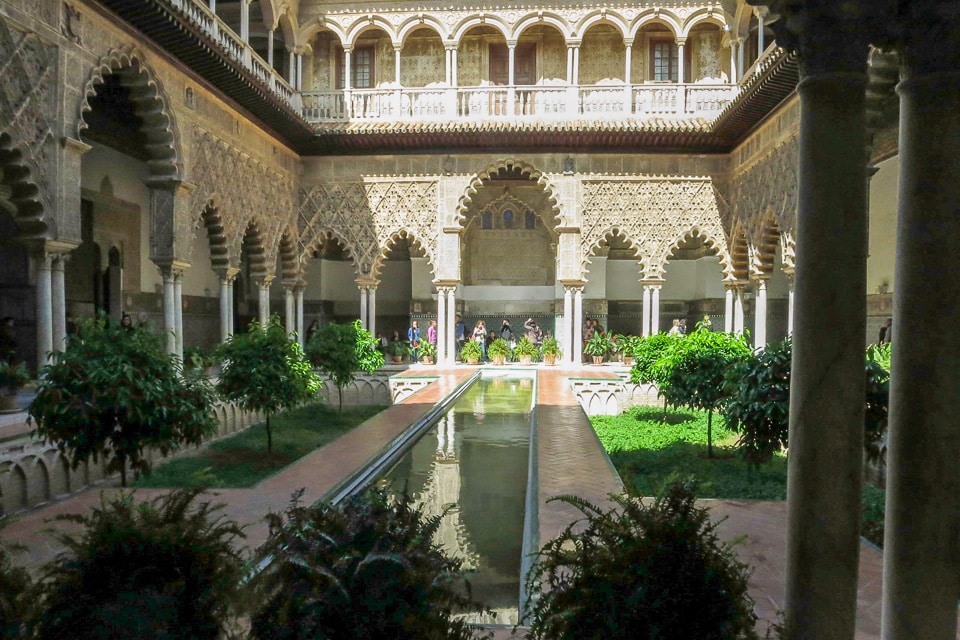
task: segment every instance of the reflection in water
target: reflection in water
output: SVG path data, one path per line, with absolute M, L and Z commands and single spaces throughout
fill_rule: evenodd
M 475 599 L 500 612 L 496 622 L 515 624 L 518 604 L 529 441 L 529 419 L 532 401 L 532 378 L 494 378 L 481 380 L 472 386 L 425 436 L 421 438 L 380 481 L 399 488 L 406 482 L 410 493 L 422 504 L 426 515 L 438 515 L 448 508 L 436 540 L 447 552 L 463 561 L 464 568 L 475 572 L 470 577 Z

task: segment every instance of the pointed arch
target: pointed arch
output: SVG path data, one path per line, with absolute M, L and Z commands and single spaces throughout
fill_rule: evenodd
M 750 269 L 751 276 L 771 275 L 775 265 L 775 256 L 777 249 L 781 247 L 782 237 L 774 216 L 772 214 L 765 217 L 759 228 L 759 233 L 751 241 L 752 251 Z
M 473 198 L 486 181 L 502 170 L 509 171 L 518 170 L 521 174 L 526 175 L 542 187 L 547 194 L 558 226 L 564 227 L 569 226 L 566 213 L 561 205 L 557 189 L 546 175 L 531 164 L 513 159 L 505 159 L 488 165 L 473 176 L 458 202 L 456 217 L 458 224 L 462 227 L 466 217 L 467 210 Z
M 749 279 L 750 271 L 750 250 L 746 235 L 741 225 L 738 224 L 731 235 L 730 245 L 731 263 L 731 269 L 726 279 L 733 280 L 745 281 Z
M 629 236 L 627 231 L 615 225 L 609 227 L 601 233 L 597 235 L 597 240 L 588 247 L 585 257 L 585 263 L 590 263 L 590 257 L 596 255 L 597 251 L 603 248 L 604 245 L 609 246 L 612 240 L 620 238 L 634 251 L 634 255 L 639 263 L 643 263 L 642 252 L 642 245 L 637 239 Z
M 317 227 L 309 242 L 303 244 L 303 250 L 301 254 L 301 262 L 304 263 L 329 240 L 334 240 L 347 252 L 353 265 L 355 272 L 360 276 L 361 269 L 357 257 L 357 252 L 349 240 L 335 229 L 331 227 Z
M 697 236 L 703 239 L 706 246 L 713 250 L 718 259 L 725 279 L 731 278 L 733 273 L 733 265 L 725 238 L 715 236 L 701 226 L 697 225 L 682 232 L 669 241 L 664 252 L 660 255 L 651 260 L 650 268 L 646 271 L 645 277 L 652 279 L 663 278 L 668 260 L 677 250 L 684 241 Z
M 199 222 L 206 230 L 211 259 L 211 268 L 215 271 L 225 271 L 233 264 L 239 262 L 239 257 L 232 259 L 223 219 L 221 213 L 211 200 L 200 215 Z
M 115 49 L 99 60 L 91 72 L 84 88 L 77 126 L 77 139 L 87 127 L 84 117 L 92 108 L 89 101 L 96 94 L 98 86 L 104 84 L 104 77 L 111 74 L 119 76 L 121 85 L 131 90 L 130 97 L 134 112 L 142 121 L 142 130 L 148 141 L 145 150 L 148 156 L 147 165 L 153 179 L 180 180 L 182 173 L 183 157 L 178 128 L 168 98 L 156 73 L 146 61 L 142 53 L 133 48 L 125 49 Z
M 289 226 L 282 229 L 275 248 L 275 252 L 281 265 L 281 277 L 286 282 L 292 282 L 301 278 L 303 274 L 302 264 L 300 259 L 301 253 L 299 249 L 299 243 L 295 228 Z
M 14 208 L 14 220 L 19 230 L 21 239 L 36 239 L 56 236 L 56 223 L 52 216 L 48 217 L 45 212 L 49 210 L 39 184 L 41 173 L 35 159 L 25 152 L 14 138 L 6 132 L 0 132 L 0 182 L 10 190 L 9 202 Z
M 274 267 L 267 258 L 267 244 L 259 221 L 254 217 L 249 220 L 242 238 L 240 250 L 237 252 L 238 256 L 246 255 L 249 261 L 249 272 L 252 277 L 258 278 L 272 275 Z
M 378 278 L 384 262 L 387 258 L 387 253 L 396 243 L 399 239 L 405 239 L 411 247 L 417 247 L 422 250 L 426 258 L 432 274 L 436 275 L 435 259 L 428 249 L 426 243 L 421 241 L 414 232 L 407 229 L 398 229 L 389 233 L 386 240 L 381 247 L 372 267 L 371 274 L 374 278 Z

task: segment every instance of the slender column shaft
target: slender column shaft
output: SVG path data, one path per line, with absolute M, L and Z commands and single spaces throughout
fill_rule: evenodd
M 512 87 L 515 83 L 515 45 L 508 45 L 508 84 Z
M 285 315 L 285 329 L 288 333 L 292 333 L 296 331 L 295 301 L 293 287 L 287 285 L 284 289 Z
M 367 291 L 366 287 L 360 287 L 360 314 L 359 318 L 362 326 L 364 329 L 368 329 L 367 310 Z
M 447 324 L 448 330 L 446 335 L 447 343 L 447 354 L 448 362 L 451 366 L 455 363 L 456 353 L 455 331 L 456 323 L 456 287 L 449 287 L 447 294 Z
M 938 71 L 912 64 L 908 58 L 903 80 L 900 84 L 900 181 L 893 321 L 893 364 L 890 387 L 889 445 L 885 541 L 882 639 L 887 640 L 955 638 L 959 571 L 957 543 L 960 481 L 956 466 L 960 445 L 954 409 L 960 402 L 957 372 L 960 367 L 960 331 L 954 314 L 945 312 L 960 295 L 960 264 L 956 259 L 960 245 L 960 219 L 957 215 L 960 187 L 956 178 L 960 171 L 956 149 L 960 142 L 960 77 L 955 68 Z
M 458 51 L 456 48 L 452 50 L 452 79 L 451 83 L 454 87 L 458 86 Z
M 726 287 L 725 294 L 725 304 L 724 327 L 724 331 L 731 334 L 734 330 L 734 301 L 735 293 L 733 287 Z
M 863 72 L 828 72 L 806 77 L 798 84 L 801 111 L 796 281 L 797 312 L 794 328 L 789 421 L 788 510 L 786 621 L 788 638 L 848 639 L 854 637 L 859 553 L 859 520 L 865 385 L 863 348 L 866 326 L 866 220 L 864 182 L 866 49 L 864 45 Z M 830 301 L 832 315 L 843 320 L 832 331 L 823 331 L 823 301 Z
M 745 322 L 744 302 L 743 295 L 743 289 L 740 285 L 735 288 L 734 305 L 734 332 L 740 335 L 744 334 Z
M 298 337 L 298 341 L 302 347 L 305 341 L 304 330 L 305 332 L 304 321 L 304 286 L 296 286 L 295 291 L 296 319 L 296 329 Z
M 296 84 L 295 86 L 297 90 L 302 90 L 303 64 L 303 53 L 296 53 L 296 68 L 297 72 L 296 79 Z
M 651 287 L 644 285 L 643 288 L 642 311 L 642 336 L 647 338 L 650 334 L 651 324 Z
M 794 308 L 795 286 L 795 281 L 792 274 L 788 276 L 788 318 L 787 316 L 788 326 L 787 330 L 788 335 L 792 336 L 794 324 Z
M 240 34 L 242 42 L 249 43 L 249 18 L 250 0 L 241 0 L 240 4 L 241 12 L 241 32 Z
M 582 364 L 583 354 L 583 291 L 582 287 L 576 287 L 574 294 L 574 311 L 572 327 L 573 347 L 573 363 Z
M 573 68 L 573 83 L 578 86 L 579 82 L 579 46 L 574 48 L 573 57 L 574 61 Z
M 183 274 L 179 271 L 174 273 L 174 301 L 175 323 L 175 337 L 176 353 L 182 360 L 184 339 L 183 318 L 182 278 Z
M 288 81 L 291 87 L 296 87 L 296 58 L 293 50 L 289 50 L 288 55 Z M 349 71 L 345 74 L 349 77 Z
M 738 80 L 743 77 L 744 69 L 745 49 L 743 39 L 739 39 L 737 47 L 737 72 L 736 70 Z
M 765 28 L 765 11 L 757 11 L 758 25 L 758 31 L 757 35 L 758 41 L 758 56 L 763 54 L 766 45 L 764 32 Z
M 759 278 L 756 283 L 755 327 L 754 336 L 754 345 L 757 350 L 766 347 L 767 337 L 767 283 L 765 278 Z
M 226 342 L 231 333 L 230 326 L 230 322 L 232 315 L 232 309 L 230 303 L 230 295 L 231 281 L 228 276 L 224 275 L 220 277 L 220 330 L 221 342 Z
M 36 304 L 37 326 L 37 363 L 39 368 L 47 364 L 49 360 L 49 354 L 54 348 L 53 329 L 52 271 L 52 255 L 42 249 L 36 259 Z
M 401 83 L 401 53 L 400 48 L 395 48 L 395 84 L 399 87 Z
M 270 29 L 268 32 L 268 40 L 267 59 L 268 64 L 272 69 L 274 66 L 274 45 L 275 29 Z
M 572 85 L 574 76 L 573 70 L 574 60 L 573 55 L 574 47 L 568 45 L 567 50 L 567 82 Z
M 270 315 L 270 300 L 269 293 L 270 283 L 265 281 L 258 284 L 259 290 L 258 310 L 259 314 L 259 320 L 262 326 L 266 326 L 269 321 Z
M 631 85 L 632 67 L 632 45 L 627 44 L 625 48 L 625 82 L 627 86 Z
M 230 335 L 234 334 L 236 330 L 235 326 L 234 307 L 235 279 L 228 279 L 227 289 L 228 297 L 227 308 L 228 330 Z
M 344 90 L 350 90 L 352 85 L 352 78 L 351 74 L 352 68 L 352 49 L 344 49 Z
M 565 362 L 571 363 L 575 362 L 573 335 L 575 325 L 575 321 L 573 315 L 573 293 L 570 287 L 564 287 L 564 312 L 562 328 L 562 334 L 560 337 L 563 358 Z
M 677 82 L 681 84 L 685 83 L 685 42 L 681 42 L 677 41 L 678 57 L 678 77 Z
M 376 287 L 370 287 L 368 293 L 368 310 L 367 314 L 368 318 L 368 331 L 375 336 L 376 334 Z
M 177 353 L 176 348 L 176 314 L 174 298 L 175 294 L 173 273 L 168 269 L 162 270 L 163 286 L 163 294 L 164 330 L 167 339 L 166 343 L 167 353 L 172 354 Z
M 66 254 L 58 254 L 52 264 L 52 338 L 53 350 L 61 351 L 65 348 L 66 334 L 66 313 L 65 290 L 65 264 L 68 258 Z
M 446 360 L 446 335 L 449 328 L 446 315 L 446 289 L 442 287 L 438 288 L 437 305 L 437 349 L 436 360 L 437 364 L 445 364 Z
M 732 83 L 736 83 L 739 79 L 737 73 L 737 52 L 738 44 L 735 39 L 730 39 L 730 50 L 731 54 L 730 61 L 730 77 Z
M 661 286 L 659 285 L 651 287 L 651 334 L 657 334 L 660 330 L 660 294 Z

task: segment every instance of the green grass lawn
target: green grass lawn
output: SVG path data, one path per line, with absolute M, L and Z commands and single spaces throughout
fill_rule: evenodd
M 252 486 L 312 451 L 336 439 L 383 409 L 377 406 L 369 407 L 344 408 L 342 416 L 338 415 L 336 408 L 317 402 L 274 416 L 271 420 L 273 452 L 268 456 L 265 424 L 261 423 L 242 432 L 215 442 L 193 455 L 182 456 L 162 463 L 156 467 L 151 475 L 140 478 L 132 485 L 138 487 L 191 487 L 195 486 L 240 488 Z
M 737 434 L 724 428 L 722 416 L 713 415 L 714 459 L 707 457 L 707 413 L 691 411 L 667 411 L 665 423 L 663 409 L 639 407 L 618 416 L 596 416 L 591 419 L 594 427 L 623 481 L 628 493 L 641 497 L 658 495 L 664 484 L 679 480 L 693 479 L 698 483 L 697 496 L 703 498 L 781 500 L 786 498 L 787 461 L 785 456 L 778 455 L 768 464 L 757 467 L 743 461 L 735 448 Z

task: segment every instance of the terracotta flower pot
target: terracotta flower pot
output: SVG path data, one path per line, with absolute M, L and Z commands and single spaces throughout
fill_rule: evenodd
M 544 364 L 550 366 L 555 365 L 556 361 L 556 355 L 552 354 L 544 354 L 543 358 Z

